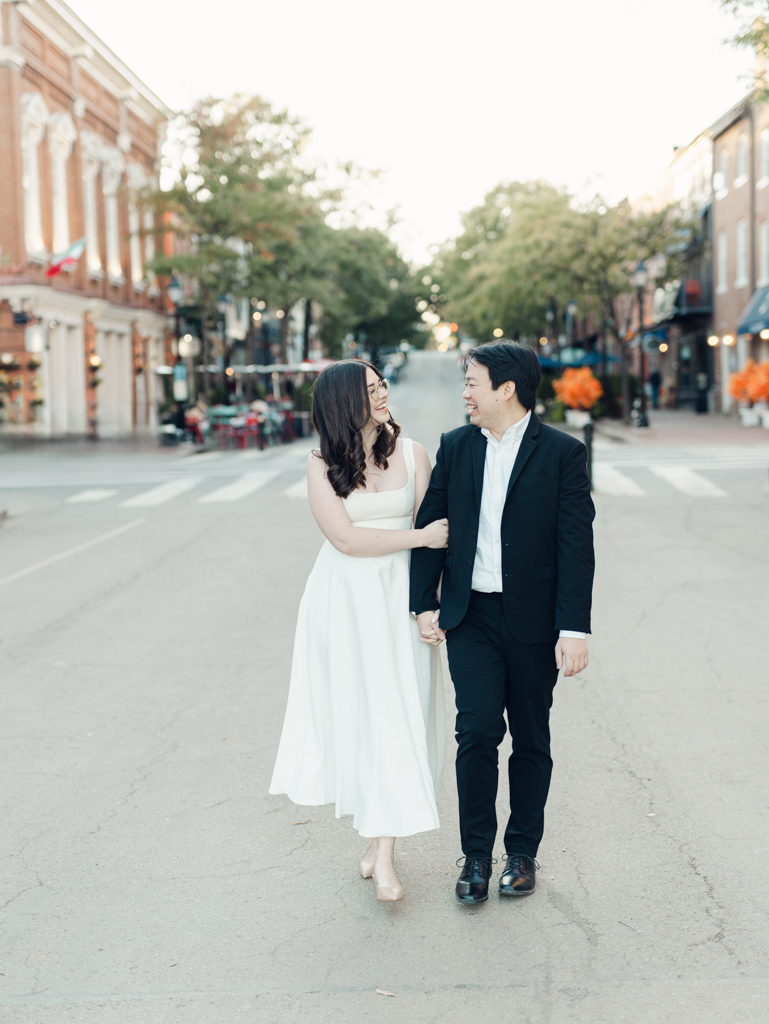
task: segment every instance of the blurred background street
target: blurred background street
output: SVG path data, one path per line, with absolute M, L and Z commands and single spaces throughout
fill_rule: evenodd
M 303 463 L 311 441 L 258 453 L 179 454 L 179 450 L 72 445 L 3 451 L 0 478 L 3 643 L 0 649 L 3 809 L 4 937 L 1 1013 L 13 1024 L 252 1021 L 461 1021 L 478 1018 L 602 1022 L 675 1019 L 763 1021 L 769 944 L 764 783 L 768 718 L 762 651 L 769 448 L 692 439 L 663 449 L 600 437 L 596 449 L 597 493 L 597 592 L 590 668 L 580 677 L 558 683 L 553 718 L 555 768 L 538 894 L 522 904 L 491 902 L 469 913 L 452 896 L 458 845 L 451 737 L 441 802 L 442 829 L 398 842 L 397 867 L 408 896 L 403 903 L 382 907 L 356 869 L 363 842 L 330 808 L 301 808 L 266 794 L 285 705 L 296 607 L 322 538 L 302 494 Z M 434 451 L 440 432 L 464 422 L 456 354 L 414 353 L 391 402 L 404 431 Z
M 0 1020 L 15 1024 L 464 1024 L 473 1020 L 544 1024 L 766 1024 L 769 1001 L 769 909 L 766 656 L 769 483 L 769 0 L 585 0 L 357 3 L 352 0 L 159 4 L 154 0 L 0 0 L 0 836 Z M 475 347 L 503 339 L 529 347 L 543 369 L 535 410 L 547 425 L 588 444 L 596 508 L 597 571 L 589 669 L 557 684 L 552 724 L 555 767 L 536 893 L 528 900 L 461 907 L 453 896 L 459 845 L 451 730 L 437 831 L 398 841 L 395 862 L 405 901 L 381 905 L 356 868 L 365 843 L 327 807 L 300 807 L 267 792 L 286 704 L 297 607 L 323 539 L 308 507 L 305 463 L 314 445 L 311 393 L 320 373 L 342 358 L 369 361 L 390 382 L 393 416 L 434 458 L 442 433 L 465 423 L 462 369 Z M 454 690 L 444 663 L 449 730 Z

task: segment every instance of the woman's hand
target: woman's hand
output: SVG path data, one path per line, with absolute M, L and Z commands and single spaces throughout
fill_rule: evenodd
M 434 549 L 442 549 L 447 547 L 448 541 L 449 528 L 448 519 L 441 519 L 433 522 L 421 530 L 423 537 L 423 541 L 422 546 Z

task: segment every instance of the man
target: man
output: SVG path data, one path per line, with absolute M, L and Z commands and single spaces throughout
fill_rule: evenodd
M 462 849 L 466 859 L 455 890 L 461 903 L 475 904 L 487 901 L 497 823 L 498 747 L 506 733 L 505 710 L 514 746 L 509 760 L 510 814 L 504 837 L 506 855 L 498 891 L 505 896 L 528 895 L 535 887 L 537 851 L 544 829 L 544 811 L 551 775 L 549 712 L 559 669 L 571 677 L 586 667 L 594 562 L 592 527 L 594 516 L 584 445 L 568 434 L 542 424 L 533 411 L 541 375 L 540 363 L 531 348 L 505 341 L 475 348 L 467 364 L 464 395 L 471 423 L 443 435 L 429 487 L 418 513 L 417 528 L 443 517 L 450 521 L 447 550 L 413 549 L 411 564 L 411 607 L 425 642 L 437 644 L 447 637 L 449 665 L 456 692 L 457 775 Z M 442 573 L 441 600 L 436 596 Z

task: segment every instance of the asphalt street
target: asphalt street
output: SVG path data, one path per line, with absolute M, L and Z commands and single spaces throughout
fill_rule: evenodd
M 59 444 L 5 446 L 0 455 L 0 601 L 0 907 L 0 1019 L 15 1024 L 196 1024 L 328 1022 L 421 1024 L 495 1020 L 520 1024 L 766 1021 L 769 1014 L 769 862 L 767 610 L 769 443 L 742 440 L 642 445 L 601 437 L 596 448 L 597 576 L 590 666 L 579 678 L 558 681 L 553 714 L 554 771 L 537 892 L 529 899 L 462 908 L 452 896 L 459 849 L 451 736 L 440 805 L 442 829 L 398 842 L 396 867 L 407 896 L 401 904 L 379 904 L 356 868 L 366 843 L 329 807 L 298 807 L 267 792 L 286 699 L 295 617 L 303 586 L 322 541 L 302 492 L 308 441 L 263 453 L 194 454 L 147 445 Z M 435 451 L 440 433 L 464 422 L 460 373 L 453 355 L 416 354 L 390 402 L 406 433 Z

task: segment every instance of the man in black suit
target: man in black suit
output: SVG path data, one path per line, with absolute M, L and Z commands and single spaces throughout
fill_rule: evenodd
M 471 423 L 443 435 L 430 484 L 417 516 L 417 529 L 441 517 L 450 520 L 448 549 L 417 548 L 412 551 L 410 605 L 425 642 L 436 644 L 447 638 L 449 664 L 456 692 L 457 777 L 462 848 L 466 859 L 455 892 L 462 903 L 482 903 L 487 898 L 497 826 L 498 748 L 506 733 L 505 710 L 514 746 L 508 764 L 511 810 L 505 833 L 505 865 L 500 878 L 500 894 L 527 895 L 535 888 L 537 849 L 543 834 L 545 805 L 551 776 L 549 713 L 559 669 L 571 677 L 586 667 L 594 564 L 592 525 L 594 514 L 584 445 L 570 435 L 541 423 L 533 410 L 542 372 L 535 351 L 517 343 L 499 342 L 474 349 L 467 364 L 464 393 Z

